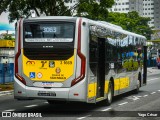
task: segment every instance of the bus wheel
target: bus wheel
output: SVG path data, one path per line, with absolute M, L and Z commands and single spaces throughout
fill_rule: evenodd
M 137 80 L 138 84 L 137 82 L 137 87 L 134 91 L 134 93 L 138 94 L 140 86 L 140 80 Z
M 141 79 L 141 74 L 139 72 L 137 83 L 137 87 L 134 91 L 134 93 L 138 94 L 140 86 L 141 86 L 141 81 L 140 83 Z
M 106 103 L 108 105 L 110 105 L 112 103 L 113 95 L 113 85 L 111 81 L 109 81 L 108 90 L 107 98 Z

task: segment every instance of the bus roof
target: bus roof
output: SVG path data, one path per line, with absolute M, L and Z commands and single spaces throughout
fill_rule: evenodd
M 67 20 L 71 19 L 75 19 L 75 21 L 78 17 L 64 16 L 43 16 L 41 17 L 36 17 L 28 18 L 28 20 L 42 20 L 55 19 L 55 20 L 58 19 L 63 19 L 61 20 L 69 19 Z
M 143 38 L 144 39 L 146 39 L 146 37 L 142 35 L 137 34 L 132 32 L 127 31 L 123 29 L 120 28 L 122 27 L 117 27 L 117 24 L 115 27 L 115 25 L 110 23 L 110 26 L 107 22 L 105 23 L 106 22 L 101 22 L 97 21 L 89 20 L 89 23 L 95 25 L 103 27 L 109 29 L 113 30 L 113 31 L 121 33 L 130 35 Z

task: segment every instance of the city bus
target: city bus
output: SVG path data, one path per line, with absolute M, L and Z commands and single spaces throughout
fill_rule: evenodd
M 81 17 L 53 16 L 49 16 L 45 17 L 39 17 L 35 18 L 21 19 L 17 22 L 16 27 L 15 67 L 14 82 L 14 98 L 19 100 L 24 99 L 42 99 L 47 100 L 50 105 L 58 102 L 73 101 L 91 103 L 95 103 L 103 101 L 108 105 L 111 104 L 113 97 L 130 91 L 138 92 L 139 88 L 147 84 L 146 79 L 147 71 L 146 66 L 147 54 L 146 39 L 144 36 L 129 32 L 116 25 L 101 21 L 96 21 Z

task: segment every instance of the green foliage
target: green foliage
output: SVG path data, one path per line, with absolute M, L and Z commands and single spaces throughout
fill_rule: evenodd
M 151 18 L 148 18 L 140 17 L 137 12 L 129 12 L 128 14 L 124 13 L 108 13 L 108 8 L 111 8 L 114 3 L 114 0 L 100 0 L 100 2 L 96 2 L 96 0 L 79 0 L 79 2 L 75 8 L 77 12 L 76 16 L 81 16 L 86 17 L 90 19 L 97 20 L 102 20 L 107 21 L 120 26 L 124 29 L 128 30 L 129 31 L 144 35 L 145 36 L 149 39 L 150 39 L 152 33 L 153 33 L 151 29 L 147 24 L 150 19 Z M 31 10 L 34 10 L 39 17 L 40 14 L 44 14 L 47 16 L 58 16 L 63 15 L 67 16 L 71 15 L 71 9 L 68 9 L 64 4 L 64 0 L 0 0 L 0 14 L 5 11 L 9 11 L 9 19 L 11 23 L 15 20 L 17 20 L 22 17 L 26 18 L 31 15 Z
M 108 9 L 106 9 L 112 7 L 113 3 L 114 5 L 114 0 L 100 0 L 99 4 L 98 2 L 97 4 L 96 0 L 81 0 L 79 1 L 80 3 L 77 8 L 77 15 L 75 16 L 80 16 L 90 18 L 88 19 L 99 20 L 106 20 L 108 16 Z
M 25 18 L 31 15 L 31 14 L 30 10 L 34 10 L 36 12 L 37 16 L 40 16 L 40 14 L 45 14 L 46 16 L 50 16 L 67 15 L 71 15 L 70 10 L 64 5 L 64 1 L 62 0 L 1 0 L 0 3 L 0 14 L 5 11 L 8 11 L 9 13 L 9 21 L 12 22 L 15 20 L 17 20 L 22 17 L 26 17 Z
M 16 39 L 12 38 L 12 36 L 7 34 L 3 36 L 5 37 L 2 39 L 7 40 L 14 40 Z
M 150 21 L 150 18 L 147 18 L 139 16 L 137 12 L 135 11 L 131 12 L 128 12 L 128 14 L 124 13 L 116 13 L 110 12 L 108 18 L 106 19 L 107 21 L 120 26 L 124 29 L 132 32 L 146 36 L 148 40 L 151 38 L 151 34 L 153 33 L 151 29 L 148 25 L 148 21 Z

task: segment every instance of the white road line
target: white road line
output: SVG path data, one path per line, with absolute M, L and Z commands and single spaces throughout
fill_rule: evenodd
M 109 108 L 101 110 L 102 111 L 107 111 L 113 108 Z
M 29 108 L 30 107 L 34 107 L 39 105 L 30 105 L 28 106 L 24 106 Z
M 8 110 L 4 110 L 7 112 L 15 111 L 15 109 L 10 109 Z
M 145 95 L 142 97 L 147 97 L 149 95 Z
M 143 96 L 136 96 L 134 97 L 138 97 L 138 98 Z
M 148 82 L 158 80 L 156 79 L 160 79 L 160 78 L 153 78 L 155 79 L 151 79 L 147 80 Z
M 76 118 L 80 120 L 90 116 L 92 115 L 87 115 L 87 116 Z
M 48 104 L 48 102 L 43 102 L 46 104 Z
M 155 94 L 157 92 L 153 92 L 150 94 Z
M 125 102 L 117 105 L 121 105 L 120 106 L 128 103 L 129 102 Z
M 158 90 L 159 91 L 160 93 L 160 90 Z
M 134 98 L 133 100 L 135 101 L 141 98 Z
M 136 100 L 141 99 L 136 96 L 130 96 L 132 97 L 127 97 L 127 99 Z

